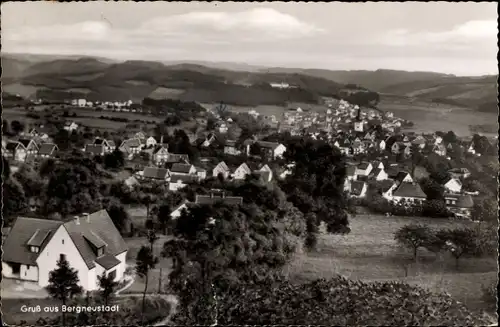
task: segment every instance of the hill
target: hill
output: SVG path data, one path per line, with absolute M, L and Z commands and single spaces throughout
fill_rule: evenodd
M 321 96 L 337 96 L 344 85 L 324 79 L 301 74 L 283 74 L 257 73 L 228 70 L 187 63 L 168 65 L 158 62 L 133 60 L 116 63 L 104 62 L 96 58 L 67 58 L 44 61 L 31 62 L 25 59 L 8 57 L 3 60 L 9 70 L 9 76 L 2 78 L 3 85 L 8 92 L 26 97 L 60 100 L 84 97 L 92 101 L 118 101 L 131 100 L 138 102 L 162 88 L 172 91 L 176 98 L 183 101 L 216 102 L 224 101 L 229 104 L 247 106 L 254 106 L 262 104 L 273 105 L 283 105 L 290 102 L 318 103 Z M 269 83 L 280 81 L 285 78 L 289 80 L 298 88 L 283 90 L 271 87 Z

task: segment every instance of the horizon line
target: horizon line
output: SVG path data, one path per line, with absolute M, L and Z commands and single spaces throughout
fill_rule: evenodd
M 289 69 L 312 70 L 322 70 L 335 72 L 336 71 L 353 72 L 366 71 L 364 72 L 388 71 L 395 71 L 413 73 L 429 73 L 447 75 L 451 77 L 479 77 L 498 76 L 500 72 L 481 74 L 465 74 L 465 75 L 453 73 L 428 70 L 412 70 L 387 68 L 367 69 L 336 69 L 313 67 L 287 66 L 278 66 L 266 64 L 257 64 L 234 61 L 217 61 L 198 59 L 190 59 L 186 60 L 178 59 L 163 60 L 155 59 L 150 59 L 146 60 L 140 59 L 119 59 L 105 56 L 81 54 L 68 54 L 46 53 L 16 52 L 1 51 L 0 56 L 7 55 L 22 55 L 45 56 L 91 58 L 98 59 L 104 59 L 121 63 L 129 61 L 136 61 L 153 62 L 165 64 L 169 62 L 188 63 L 196 62 L 218 64 L 229 64 L 246 65 L 260 70 L 265 69 Z M 232 69 L 224 68 L 218 68 L 230 71 L 238 71 Z M 57 58 L 52 59 L 57 61 Z

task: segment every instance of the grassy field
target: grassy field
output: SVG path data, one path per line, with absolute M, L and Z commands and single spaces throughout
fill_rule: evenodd
M 396 117 L 399 117 L 413 122 L 414 126 L 406 130 L 418 132 L 453 131 L 460 136 L 466 136 L 471 135 L 471 126 L 489 124 L 493 121 L 497 121 L 497 117 L 495 113 L 479 112 L 475 110 L 450 106 L 443 104 L 414 103 L 412 104 L 403 102 L 399 103 L 392 101 L 383 101 L 379 104 L 379 108 L 385 111 L 392 111 Z
M 398 246 L 393 238 L 394 232 L 399 228 L 411 222 L 425 223 L 434 228 L 450 227 L 459 224 L 467 224 L 467 222 L 453 222 L 449 220 L 376 216 L 372 215 L 365 215 L 350 218 L 352 232 L 345 236 L 323 234 L 320 238 L 317 252 L 308 254 L 300 254 L 285 270 L 291 278 L 304 281 L 319 278 L 329 278 L 339 274 L 349 278 L 370 281 L 376 281 L 397 280 L 424 287 L 436 292 L 446 292 L 473 309 L 480 309 L 486 306 L 481 300 L 482 292 L 482 287 L 494 282 L 497 277 L 497 263 L 496 258 L 461 258 L 459 270 L 456 270 L 454 259 L 445 254 L 437 255 L 424 250 L 419 251 L 419 262 L 414 264 L 411 260 L 411 252 Z

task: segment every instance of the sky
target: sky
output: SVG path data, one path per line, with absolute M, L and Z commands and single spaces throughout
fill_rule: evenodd
M 51 1 L 2 3 L 1 36 L 3 52 L 20 53 L 98 56 L 121 60 L 202 61 L 233 62 L 277 67 L 314 68 L 338 70 L 361 70 L 394 69 L 413 71 L 431 71 L 463 75 L 497 74 L 497 2 L 473 2 L 455 3 L 451 2 L 309 3 L 258 2 L 254 3 L 220 2 L 83 2 L 61 3 Z

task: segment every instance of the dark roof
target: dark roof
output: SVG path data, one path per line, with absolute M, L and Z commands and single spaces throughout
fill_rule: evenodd
M 380 187 L 383 193 L 389 190 L 394 184 L 394 182 L 390 180 L 382 180 L 384 181 L 380 181 Z
M 407 176 L 408 174 L 409 176 L 409 173 L 404 171 L 399 171 L 395 177 L 394 179 L 400 182 L 404 182 L 403 181 Z
M 368 168 L 369 164 L 370 163 L 362 162 L 364 163 L 360 163 L 357 167 L 358 169 L 365 170 Z
M 425 193 L 422 190 L 419 184 L 417 183 L 410 183 L 404 182 L 399 185 L 394 192 L 393 195 L 399 197 L 421 198 L 425 198 L 427 197 Z
M 365 185 L 365 182 L 357 181 L 352 181 L 351 184 L 351 194 L 356 195 L 361 195 L 363 189 Z
M 34 218 L 18 217 L 15 222 L 3 245 L 3 261 L 23 264 L 36 265 L 36 260 L 43 249 L 48 243 L 55 232 L 63 223 L 59 221 L 55 221 L 51 220 Z M 37 254 L 29 251 L 28 243 L 33 236 L 37 237 L 34 233 L 42 235 L 49 234 L 40 246 L 40 250 Z
M 189 164 L 175 163 L 172 165 L 171 172 L 176 173 L 189 173 L 190 169 L 191 169 L 192 165 Z
M 242 204 L 244 198 L 240 197 L 227 196 L 207 195 L 196 195 L 195 202 L 197 204 L 203 204 L 210 205 L 214 204 L 218 202 L 221 202 L 228 205 L 238 205 Z
M 147 178 L 158 179 L 165 179 L 168 175 L 168 169 L 155 167 L 145 167 L 143 173 L 143 177 Z
M 379 175 L 383 170 L 379 168 L 375 168 L 371 173 L 371 175 L 375 176 L 375 177 Z
M 236 146 L 236 141 L 232 140 L 226 140 L 225 145 L 225 146 L 229 146 L 232 147 Z
M 99 138 L 97 138 L 95 139 L 93 144 L 96 145 L 100 145 L 104 143 L 105 141 L 106 140 Z
M 12 151 L 16 149 L 19 145 L 23 145 L 22 144 L 18 142 L 14 142 L 10 141 L 11 142 L 8 142 L 6 146 L 5 145 L 6 150 Z
M 107 245 L 106 244 L 98 235 L 97 235 L 92 231 L 90 231 L 90 232 L 83 235 L 83 237 L 97 249 L 102 247 Z
M 259 141 L 255 142 L 260 146 L 264 148 L 275 149 L 281 144 L 275 142 Z
M 41 154 L 49 155 L 50 154 L 57 149 L 57 146 L 54 144 L 49 143 L 45 143 L 40 146 L 38 153 Z
M 169 154 L 166 161 L 168 163 L 175 163 L 182 162 L 186 163 L 189 162 L 189 156 L 186 154 L 179 154 L 169 153 Z
M 134 138 L 126 140 L 122 143 L 122 146 L 132 148 L 136 147 L 140 147 L 141 145 L 141 140 L 137 138 Z
M 452 198 L 456 199 L 457 202 L 454 204 L 449 204 L 446 206 L 461 208 L 471 208 L 475 205 L 474 204 L 473 198 L 469 195 L 449 195 L 445 194 L 445 198 Z
M 175 174 L 171 174 L 170 181 L 170 183 L 178 183 L 179 181 L 183 183 L 187 183 L 194 182 L 198 180 L 198 177 L 196 176 L 184 175 Z
M 115 256 L 107 254 L 105 254 L 105 255 L 97 259 L 94 261 L 107 270 L 108 270 L 118 265 L 121 262 Z
M 51 232 L 50 230 L 41 231 L 40 229 L 37 229 L 28 242 L 27 245 L 32 246 L 40 247 Z
M 63 224 L 65 227 L 89 269 L 94 267 L 97 256 L 87 240 L 90 238 L 98 238 L 106 244 L 103 257 L 107 255 L 115 256 L 128 250 L 128 246 L 125 242 L 109 216 L 106 210 L 101 210 L 86 217 L 80 217 L 78 225 L 75 218 Z
M 18 142 L 22 144 L 26 149 L 32 141 L 31 139 L 26 139 L 22 138 L 24 139 L 19 139 Z
M 95 154 L 102 154 L 104 151 L 104 146 L 102 145 L 87 144 L 85 148 L 85 152 L 89 152 Z
M 165 150 L 168 152 L 168 145 L 162 144 L 163 145 L 159 145 L 155 146 L 155 148 L 153 152 L 155 154 L 159 152 L 159 151 L 164 149 Z
M 349 176 L 354 176 L 356 171 L 356 167 L 354 166 L 350 166 L 346 168 L 346 175 Z

